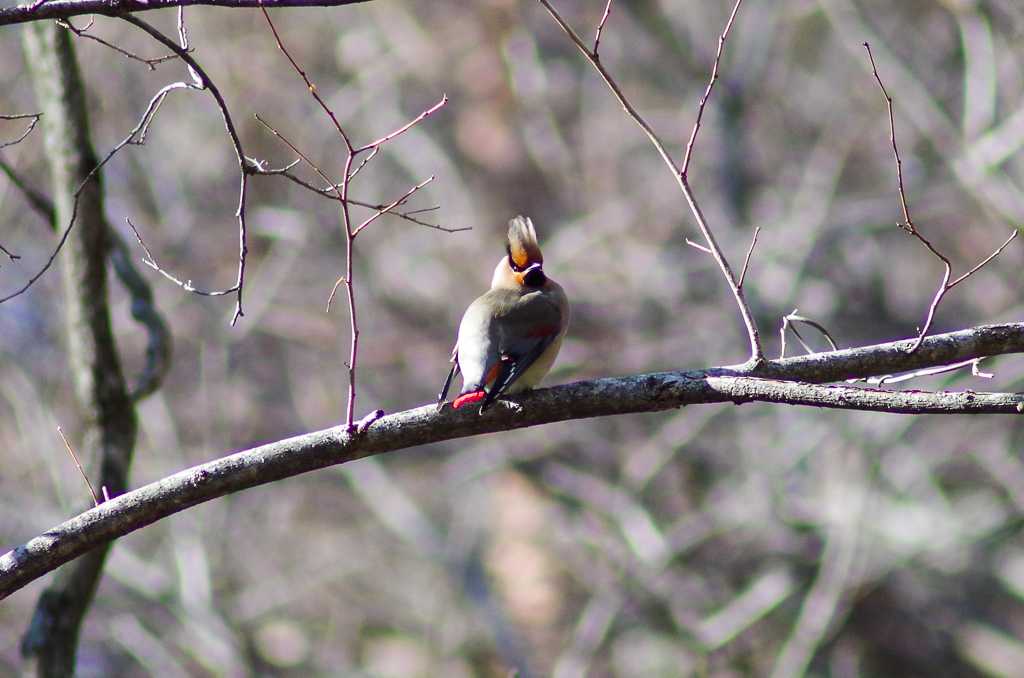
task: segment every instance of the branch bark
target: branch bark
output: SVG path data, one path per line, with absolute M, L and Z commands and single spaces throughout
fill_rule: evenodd
M 0 26 L 52 19 L 64 19 L 85 14 L 98 14 L 108 16 L 120 16 L 124 14 L 159 9 L 200 5 L 234 8 L 256 8 L 262 6 L 269 8 L 288 7 L 331 7 L 362 3 L 371 0 L 38 0 L 13 7 L 0 8 Z
M 124 492 L 137 428 L 135 412 L 122 372 L 110 323 L 106 269 L 110 246 L 110 232 L 104 216 L 102 186 L 96 153 L 91 146 L 83 86 L 68 32 L 52 23 L 31 25 L 24 33 L 27 61 L 44 116 L 43 133 L 53 181 L 57 223 L 70 223 L 77 209 L 77 227 L 71 234 L 72 245 L 61 261 L 67 318 L 70 373 L 84 421 L 83 449 L 88 459 L 87 467 L 112 497 Z M 72 566 L 61 571 L 41 597 L 22 646 L 23 653 L 39 656 L 38 673 L 42 676 L 73 676 L 79 629 L 100 577 L 109 544 L 105 543 Z
M 765 362 L 755 369 L 745 366 L 655 373 L 580 382 L 540 390 L 512 400 L 508 407 L 498 407 L 483 417 L 469 411 L 437 410 L 433 404 L 385 416 L 353 434 L 341 425 L 245 450 L 187 469 L 107 502 L 55 527 L 0 557 L 0 599 L 54 568 L 116 538 L 195 505 L 234 492 L 336 464 L 419 445 L 573 419 L 664 410 L 693 404 L 764 402 L 898 413 L 1024 413 L 1024 393 L 891 391 L 820 383 L 852 378 L 862 378 L 982 357 L 1024 352 L 1024 323 L 983 326 L 926 338 L 917 351 L 909 354 L 910 340 Z

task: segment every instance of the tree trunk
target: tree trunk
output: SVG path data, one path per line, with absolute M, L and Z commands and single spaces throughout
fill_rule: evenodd
M 83 422 L 81 452 L 95 488 L 115 496 L 124 492 L 137 428 L 135 409 L 124 380 L 110 323 L 106 268 L 111 240 L 104 213 L 101 175 L 97 171 L 90 176 L 98 162 L 91 143 L 82 82 L 69 32 L 52 23 L 39 22 L 24 28 L 26 58 L 43 115 L 42 122 L 47 157 L 51 168 L 57 229 L 73 228 L 61 256 L 69 367 Z M 72 676 L 80 628 L 94 594 L 109 546 L 102 546 L 58 571 L 49 588 L 42 594 L 22 646 L 23 654 L 37 656 L 39 676 Z

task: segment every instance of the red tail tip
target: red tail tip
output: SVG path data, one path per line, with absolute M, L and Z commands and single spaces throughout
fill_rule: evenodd
M 454 400 L 452 404 L 453 409 L 457 409 L 465 405 L 480 402 L 486 397 L 486 392 L 482 390 L 472 392 L 461 395 Z

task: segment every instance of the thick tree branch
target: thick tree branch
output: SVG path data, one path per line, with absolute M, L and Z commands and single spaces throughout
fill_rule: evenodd
M 233 8 L 253 8 L 264 6 L 268 8 L 289 7 L 331 7 L 362 3 L 371 0 L 108 0 L 36 0 L 14 7 L 0 8 L 0 26 L 50 19 L 64 19 L 85 14 L 97 14 L 109 16 L 118 16 L 123 14 L 158 9 L 199 5 Z
M 873 376 L 980 357 L 1024 352 L 1024 322 L 980 327 L 926 338 L 915 353 L 906 352 L 911 340 L 765 362 L 758 368 L 730 367 L 645 374 L 572 383 L 538 391 L 516 399 L 510 407 L 497 407 L 486 415 L 425 406 L 382 417 L 353 434 L 343 425 L 238 452 L 178 473 L 100 505 L 52 529 L 0 557 L 0 599 L 34 579 L 104 543 L 195 505 L 234 492 L 332 465 L 423 444 L 574 419 L 670 409 L 692 404 L 764 402 L 897 413 L 1024 413 L 1024 394 L 999 393 L 896 391 L 811 383 Z

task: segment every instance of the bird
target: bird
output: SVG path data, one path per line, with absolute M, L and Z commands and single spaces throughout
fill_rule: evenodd
M 461 371 L 464 386 L 451 404 L 454 409 L 479 402 L 481 415 L 503 394 L 516 394 L 535 387 L 549 371 L 558 353 L 569 324 L 570 308 L 563 287 L 546 275 L 534 225 L 529 217 L 517 216 L 509 221 L 505 254 L 495 267 L 490 289 L 470 304 L 462 318 L 450 360 L 452 366 L 438 396 L 437 409 L 442 410 L 454 376 Z

